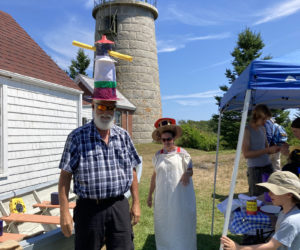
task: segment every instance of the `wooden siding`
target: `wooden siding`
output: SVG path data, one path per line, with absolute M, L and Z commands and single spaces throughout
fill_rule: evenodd
M 7 94 L 6 98 L 7 102 L 6 118 L 7 126 L 5 136 L 7 140 L 7 170 L 6 177 L 0 178 L 0 194 L 4 194 L 8 192 L 54 180 L 58 180 L 60 171 L 58 167 L 61 157 L 67 136 L 71 131 L 81 125 L 79 107 L 81 107 L 81 99 L 78 95 L 74 95 L 57 91 L 11 81 L 7 81 Z

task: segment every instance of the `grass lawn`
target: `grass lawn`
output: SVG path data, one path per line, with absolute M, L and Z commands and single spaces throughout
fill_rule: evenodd
M 196 194 L 197 210 L 197 249 L 208 250 L 219 249 L 219 239 L 222 233 L 224 220 L 224 216 L 215 208 L 214 236 L 211 238 L 212 206 L 212 201 L 215 160 L 215 152 L 208 152 L 192 149 L 186 149 L 192 157 L 194 168 L 193 182 Z M 160 144 L 142 144 L 136 145 L 137 150 L 143 158 L 143 171 L 139 187 L 139 193 L 141 205 L 141 218 L 139 224 L 134 226 L 135 240 L 134 240 L 136 250 L 155 250 L 155 245 L 153 209 L 147 207 L 146 202 L 153 168 L 151 160 L 156 151 L 162 148 Z M 227 197 L 229 193 L 230 183 L 235 155 L 235 151 L 223 151 L 219 153 L 219 163 L 217 179 L 216 194 L 216 205 Z M 245 161 L 242 156 L 238 174 L 235 193 L 246 193 L 248 188 L 246 173 L 246 166 Z M 241 237 L 228 234 L 237 241 Z

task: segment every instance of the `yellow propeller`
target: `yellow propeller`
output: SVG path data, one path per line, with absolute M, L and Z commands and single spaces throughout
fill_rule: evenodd
M 131 62 L 134 59 L 131 56 L 119 53 L 115 51 L 109 50 L 108 52 L 110 56 L 121 59 L 126 60 Z M 96 47 L 94 46 L 93 46 L 83 43 L 77 41 L 73 41 L 72 44 L 75 46 L 82 48 L 91 50 L 96 51 Z

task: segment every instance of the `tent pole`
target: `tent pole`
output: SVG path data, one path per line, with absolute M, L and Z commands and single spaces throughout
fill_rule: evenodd
M 240 126 L 238 141 L 235 158 L 234 164 L 234 168 L 232 174 L 230 190 L 230 192 L 226 209 L 225 219 L 223 229 L 222 236 L 223 236 L 227 235 L 229 223 L 229 221 L 231 213 L 232 203 L 234 192 L 236 181 L 238 169 L 240 158 L 242 145 L 247 117 L 248 112 L 251 93 L 251 90 L 247 88 L 244 104 L 241 123 Z M 222 250 L 223 249 L 221 243 L 220 246 L 220 250 Z
M 218 166 L 218 156 L 219 152 L 220 136 L 221 118 L 221 110 L 219 113 L 218 125 L 217 140 L 216 157 L 215 165 L 214 182 L 213 199 L 212 211 L 212 215 L 211 232 L 211 236 L 213 236 L 214 224 L 214 216 L 215 200 L 216 186 L 216 182 Z

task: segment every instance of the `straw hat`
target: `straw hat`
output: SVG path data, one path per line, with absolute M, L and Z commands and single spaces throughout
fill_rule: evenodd
M 261 186 L 266 188 L 276 195 L 281 195 L 289 193 L 292 193 L 299 201 L 300 199 L 300 180 L 294 173 L 287 171 L 277 171 L 273 173 L 272 173 L 266 183 L 260 183 L 255 185 Z
M 156 129 L 153 131 L 152 136 L 153 140 L 156 141 L 160 141 L 161 137 L 161 134 L 166 131 L 171 131 L 175 134 L 174 139 L 175 139 L 179 138 L 182 134 L 182 130 L 180 126 L 176 125 L 176 123 L 175 119 L 169 118 L 161 118 L 157 120 L 154 125 Z

